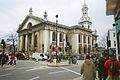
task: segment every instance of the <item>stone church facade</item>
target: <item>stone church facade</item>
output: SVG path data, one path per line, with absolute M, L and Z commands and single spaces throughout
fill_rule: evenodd
M 48 21 L 47 16 L 48 16 L 46 11 L 44 14 L 44 18 L 40 18 L 32 14 L 32 7 L 29 11 L 29 15 L 27 15 L 25 19 L 23 21 L 19 26 L 18 30 L 17 31 L 19 36 L 18 43 L 18 51 L 26 52 L 30 52 L 45 53 L 50 52 L 55 53 L 57 49 L 57 51 L 63 54 L 66 54 L 66 48 L 68 45 L 69 42 L 69 47 L 71 51 L 75 54 L 79 54 L 83 53 L 85 54 L 93 52 L 95 52 L 95 46 L 94 46 L 97 40 L 97 38 L 96 31 L 92 31 L 91 27 L 92 25 L 92 23 L 89 16 L 88 15 L 88 7 L 85 2 L 82 9 L 82 16 L 80 22 L 79 21 L 78 25 L 68 26 L 61 24 L 58 23 L 57 16 L 56 18 L 56 22 L 54 22 Z

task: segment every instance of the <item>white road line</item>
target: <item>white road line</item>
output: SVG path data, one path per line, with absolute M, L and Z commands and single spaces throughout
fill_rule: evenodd
M 46 66 L 42 66 L 40 67 L 35 67 L 31 69 L 26 70 L 26 71 L 30 71 L 42 69 L 51 68 Z
M 28 80 L 34 80 L 40 78 L 40 76 L 36 76 L 38 77 L 34 77 Z
M 82 80 L 82 77 L 77 77 L 79 78 L 72 79 L 75 80 Z
M 34 67 L 23 67 L 19 68 L 14 68 L 17 69 L 23 69 L 32 68 Z
M 9 74 L 0 75 L 0 77 L 9 76 L 7 75 L 12 75 L 12 73 L 7 73 Z
M 65 72 L 69 72 L 66 70 L 61 70 L 63 71 L 58 71 L 47 73 L 49 74 L 53 74 Z
M 81 74 L 72 70 L 69 69 L 64 67 L 61 67 L 61 68 L 73 73 L 77 74 L 77 75 L 81 76 Z

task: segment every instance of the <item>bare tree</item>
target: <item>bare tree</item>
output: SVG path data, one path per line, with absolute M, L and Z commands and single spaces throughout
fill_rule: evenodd
M 98 43 L 99 47 L 107 47 L 107 33 L 105 33 L 105 34 L 99 37 L 98 39 Z
M 15 32 L 10 32 L 7 36 L 6 34 L 7 40 L 7 41 L 12 43 L 13 49 L 15 54 L 15 48 L 17 43 L 18 37 L 17 33 Z

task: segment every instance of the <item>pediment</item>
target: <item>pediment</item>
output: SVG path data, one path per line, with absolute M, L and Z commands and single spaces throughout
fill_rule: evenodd
M 40 23 L 44 20 L 43 19 L 35 16 L 28 15 L 27 17 L 26 15 L 26 17 L 23 21 L 19 26 L 18 31 L 17 29 L 18 34 L 19 32 L 29 28 L 30 25 L 31 27 Z

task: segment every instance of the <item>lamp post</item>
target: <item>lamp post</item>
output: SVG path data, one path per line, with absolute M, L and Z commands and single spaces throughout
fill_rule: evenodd
M 57 59 L 57 50 L 58 52 L 57 43 L 57 29 L 58 19 L 58 15 L 54 16 L 56 17 L 56 61 Z

